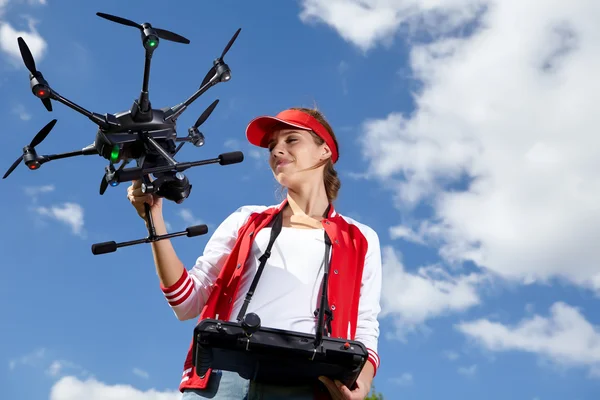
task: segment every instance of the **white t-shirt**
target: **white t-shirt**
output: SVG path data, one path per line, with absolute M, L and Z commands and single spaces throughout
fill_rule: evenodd
M 324 229 L 306 229 L 283 227 L 273 245 L 270 256 L 266 263 L 248 307 L 246 313 L 254 312 L 261 318 L 261 326 L 315 334 L 317 318 L 313 315 L 319 302 L 324 270 L 325 243 L 324 242 Z M 265 253 L 271 234 L 271 227 L 265 227 L 257 233 L 252 249 L 252 255 L 248 260 L 242 276 L 230 320 L 235 321 L 260 264 L 259 258 Z

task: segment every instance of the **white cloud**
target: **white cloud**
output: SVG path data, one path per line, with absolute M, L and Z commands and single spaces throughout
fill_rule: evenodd
M 90 372 L 85 369 L 81 366 L 73 362 L 66 360 L 54 360 L 48 367 L 45 372 L 49 375 L 55 378 L 62 375 L 66 375 L 69 373 L 66 371 L 72 371 L 71 373 L 75 372 L 80 375 L 85 376 L 91 376 Z
M 43 348 L 38 348 L 20 357 L 9 360 L 9 369 L 14 370 L 21 367 L 26 367 L 30 371 L 34 369 L 42 371 L 51 377 L 56 378 L 62 375 L 71 375 L 76 374 L 82 376 L 88 377 L 92 376 L 91 373 L 81 366 L 71 361 L 60 359 L 53 359 L 53 352 Z
M 448 360 L 453 361 L 457 360 L 460 356 L 457 352 L 451 350 L 447 350 L 443 352 L 443 356 L 448 359 Z
M 83 235 L 84 233 L 83 229 L 84 223 L 84 210 L 79 204 L 68 202 L 56 205 L 49 207 L 36 207 L 35 210 L 39 215 L 50 217 L 60 222 L 67 224 L 75 235 Z
M 134 368 L 132 372 L 136 375 L 142 378 L 147 379 L 149 378 L 149 376 L 148 372 L 145 371 L 138 368 Z
M 431 220 L 413 222 L 414 235 L 398 230 L 402 237 L 426 239 L 439 248 L 441 256 L 448 262 L 471 262 L 496 274 L 522 283 L 547 282 L 559 277 L 579 286 L 600 290 L 600 248 L 594 241 L 600 234 L 600 156 L 600 135 L 596 134 L 600 81 L 591 78 L 600 68 L 600 26 L 597 22 L 600 6 L 596 0 L 553 1 L 487 0 L 443 0 L 420 2 L 409 0 L 331 1 L 305 0 L 303 4 L 302 18 L 318 19 L 336 29 L 341 36 L 363 49 L 373 46 L 405 20 L 415 32 L 417 27 L 433 34 L 431 43 L 419 43 L 414 35 L 409 54 L 412 77 L 422 83 L 422 90 L 415 94 L 415 108 L 411 113 L 395 112 L 382 119 L 365 121 L 363 148 L 371 176 L 378 178 L 393 192 L 400 210 L 425 200 L 433 207 Z M 439 29 L 429 22 L 442 19 Z M 462 34 L 451 36 L 452 29 Z
M 475 364 L 472 365 L 467 367 L 459 367 L 457 371 L 458 371 L 459 374 L 470 377 L 471 376 L 475 375 L 475 374 L 477 371 L 477 365 Z
M 233 151 L 238 151 L 242 150 L 245 155 L 249 155 L 252 158 L 256 160 L 265 160 L 266 164 L 266 160 L 264 152 L 267 151 L 252 145 L 245 142 L 242 142 L 236 139 L 229 139 L 224 142 L 224 147 L 225 147 Z M 244 149 L 240 149 L 243 147 Z
M 259 161 L 263 161 L 264 160 L 266 166 L 267 164 L 267 157 L 264 152 L 257 148 L 249 148 L 246 152 L 250 157 L 254 159 Z
M 20 120 L 27 121 L 31 119 L 31 115 L 27 110 L 22 104 L 18 104 L 13 107 L 12 111 L 15 115 L 19 116 Z
M 11 359 L 9 362 L 9 369 L 12 370 L 20 366 L 28 366 L 30 367 L 35 366 L 39 366 L 43 361 L 46 354 L 46 348 L 41 348 L 33 351 L 32 352 L 15 359 Z
M 181 209 L 177 211 L 180 217 L 181 217 L 188 226 L 205 224 L 204 223 L 201 219 L 197 219 L 193 214 L 191 210 L 187 209 Z
M 9 1 L 10 0 L 0 0 L 0 16 L 1 18 L 4 13 L 4 10 Z
M 425 244 L 426 242 L 425 238 L 423 237 L 423 233 L 418 233 L 409 227 L 401 225 L 390 227 L 389 234 L 390 232 L 390 238 L 394 240 L 397 239 L 403 239 L 409 242 L 420 244 Z
M 224 142 L 224 147 L 225 147 L 232 150 L 238 150 L 241 145 L 240 141 L 236 139 L 229 139 Z
M 477 290 L 479 285 L 484 282 L 483 276 L 475 274 L 452 276 L 441 268 L 434 266 L 421 268 L 414 274 L 406 271 L 397 253 L 390 247 L 384 247 L 382 251 L 383 271 L 383 281 L 381 301 L 382 305 L 381 317 L 391 316 L 396 326 L 396 338 L 402 340 L 407 333 L 422 327 L 421 325 L 429 319 L 450 313 L 464 311 L 479 304 L 480 300 Z
M 55 190 L 55 186 L 50 184 L 46 185 L 36 186 L 28 186 L 24 188 L 25 194 L 31 199 L 34 204 L 38 201 L 38 197 L 39 195 L 47 193 L 52 192 Z
M 400 386 L 408 386 L 412 384 L 414 380 L 412 374 L 410 373 L 403 373 L 398 377 L 390 378 L 390 381 Z
M 78 400 L 82 399 L 91 400 L 180 400 L 181 394 L 178 390 L 168 391 L 159 391 L 152 389 L 145 391 L 140 390 L 130 385 L 123 384 L 109 385 L 94 379 L 80 380 L 71 376 L 66 376 L 55 383 L 51 390 L 49 400 Z
M 379 43 L 389 46 L 402 25 L 406 25 L 409 31 L 419 28 L 433 34 L 448 32 L 473 18 L 482 8 L 485 2 L 481 0 L 434 0 L 430 1 L 410 0 L 303 0 L 301 4 L 302 10 L 299 18 L 306 23 L 318 23 L 323 22 L 334 28 L 346 40 L 352 43 L 362 50 L 367 51 Z
M 41 70 L 41 61 L 44 57 L 47 51 L 47 43 L 43 37 L 38 33 L 35 27 L 36 21 L 28 17 L 28 30 L 19 30 L 9 23 L 5 21 L 0 20 L 0 49 L 8 55 L 12 64 L 19 67 L 25 68 L 17 41 L 17 37 L 22 37 L 27 44 L 32 54 L 36 64 L 36 68 Z M 0 10 L 0 16 L 2 15 Z
M 594 326 L 583 316 L 580 310 L 561 302 L 556 302 L 551 306 L 549 317 L 535 315 L 528 319 L 524 319 L 512 326 L 484 319 L 457 324 L 456 328 L 461 332 L 485 348 L 494 352 L 511 351 L 523 351 L 539 355 L 551 361 L 557 365 L 568 367 L 588 367 L 590 376 L 600 377 L 597 373 L 600 369 L 600 327 Z
M 17 67 L 24 67 L 17 41 L 18 36 L 22 36 L 29 48 L 36 62 L 36 66 L 40 66 L 38 62 L 42 60 L 47 50 L 47 43 L 36 30 L 35 26 L 37 22 L 32 18 L 28 16 L 23 17 L 28 21 L 28 30 L 23 31 L 16 28 L 5 20 L 4 15 L 8 4 L 11 0 L 0 0 L 0 50 L 4 51 L 10 58 L 10 62 Z M 28 3 L 33 6 L 42 5 L 47 5 L 46 0 L 28 0 Z M 25 117 L 29 114 L 24 113 L 20 113 L 22 119 L 30 119 Z

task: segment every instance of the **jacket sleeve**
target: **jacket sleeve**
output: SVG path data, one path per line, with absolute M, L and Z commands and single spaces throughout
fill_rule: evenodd
M 358 314 L 357 327 L 355 336 L 355 340 L 362 342 L 368 350 L 368 360 L 374 367 L 376 374 L 380 364 L 380 359 L 378 353 L 379 324 L 378 320 L 378 316 L 381 310 L 380 302 L 382 282 L 382 262 L 379 237 L 375 231 L 370 228 L 366 229 L 366 235 L 368 242 L 368 247 L 366 255 L 361 286 Z
M 169 305 L 179 320 L 186 320 L 198 317 L 203 307 L 211 294 L 213 286 L 228 256 L 232 250 L 237 239 L 238 231 L 257 207 L 253 206 L 244 206 L 232 213 L 220 224 L 206 244 L 203 254 L 197 258 L 195 265 L 190 269 L 185 269 L 177 282 L 167 288 L 161 284 L 160 287 Z

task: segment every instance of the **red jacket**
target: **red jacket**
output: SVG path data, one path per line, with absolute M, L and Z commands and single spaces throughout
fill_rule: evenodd
M 322 221 L 322 225 L 332 241 L 328 296 L 328 303 L 334 312 L 334 317 L 331 323 L 331 336 L 346 339 L 355 340 L 361 295 L 361 288 L 366 289 L 363 284 L 363 273 L 365 265 L 369 263 L 370 283 L 368 287 L 371 303 L 361 308 L 369 320 L 376 341 L 379 331 L 376 317 L 380 310 L 379 301 L 381 286 L 381 259 L 378 235 L 372 229 L 347 217 L 342 217 L 331 205 L 329 213 Z M 268 225 L 275 214 L 287 204 L 287 199 L 277 206 L 267 207 L 260 211 L 252 212 L 238 230 L 233 246 L 210 290 L 210 295 L 199 313 L 199 320 L 209 318 L 229 320 L 233 301 L 236 297 L 239 280 L 250 253 L 254 237 L 259 230 Z M 185 270 L 177 282 L 169 287 L 160 286 L 171 307 L 176 309 L 193 296 L 202 297 L 197 292 L 199 283 L 191 278 L 189 271 Z M 206 387 L 210 374 L 210 370 L 203 376 L 198 376 L 192 363 L 192 342 L 189 348 L 184 364 L 184 370 L 179 390 Z M 367 346 L 369 353 L 369 360 L 377 372 L 379 361 L 376 346 Z M 182 319 L 188 319 L 193 315 L 197 316 L 199 310 L 193 310 L 195 304 L 202 305 L 202 301 L 197 300 L 185 315 L 177 315 Z

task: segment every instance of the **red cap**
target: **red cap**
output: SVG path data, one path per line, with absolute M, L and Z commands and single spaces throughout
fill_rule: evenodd
M 275 116 L 261 116 L 254 119 L 248 124 L 246 131 L 246 136 L 250 143 L 259 147 L 268 148 L 268 141 L 269 135 L 277 126 L 284 125 L 305 130 L 310 130 L 323 139 L 332 151 L 332 162 L 335 163 L 338 158 L 338 150 L 333 138 L 328 131 L 317 119 L 306 113 L 299 110 L 293 110 L 289 109 L 281 112 Z

